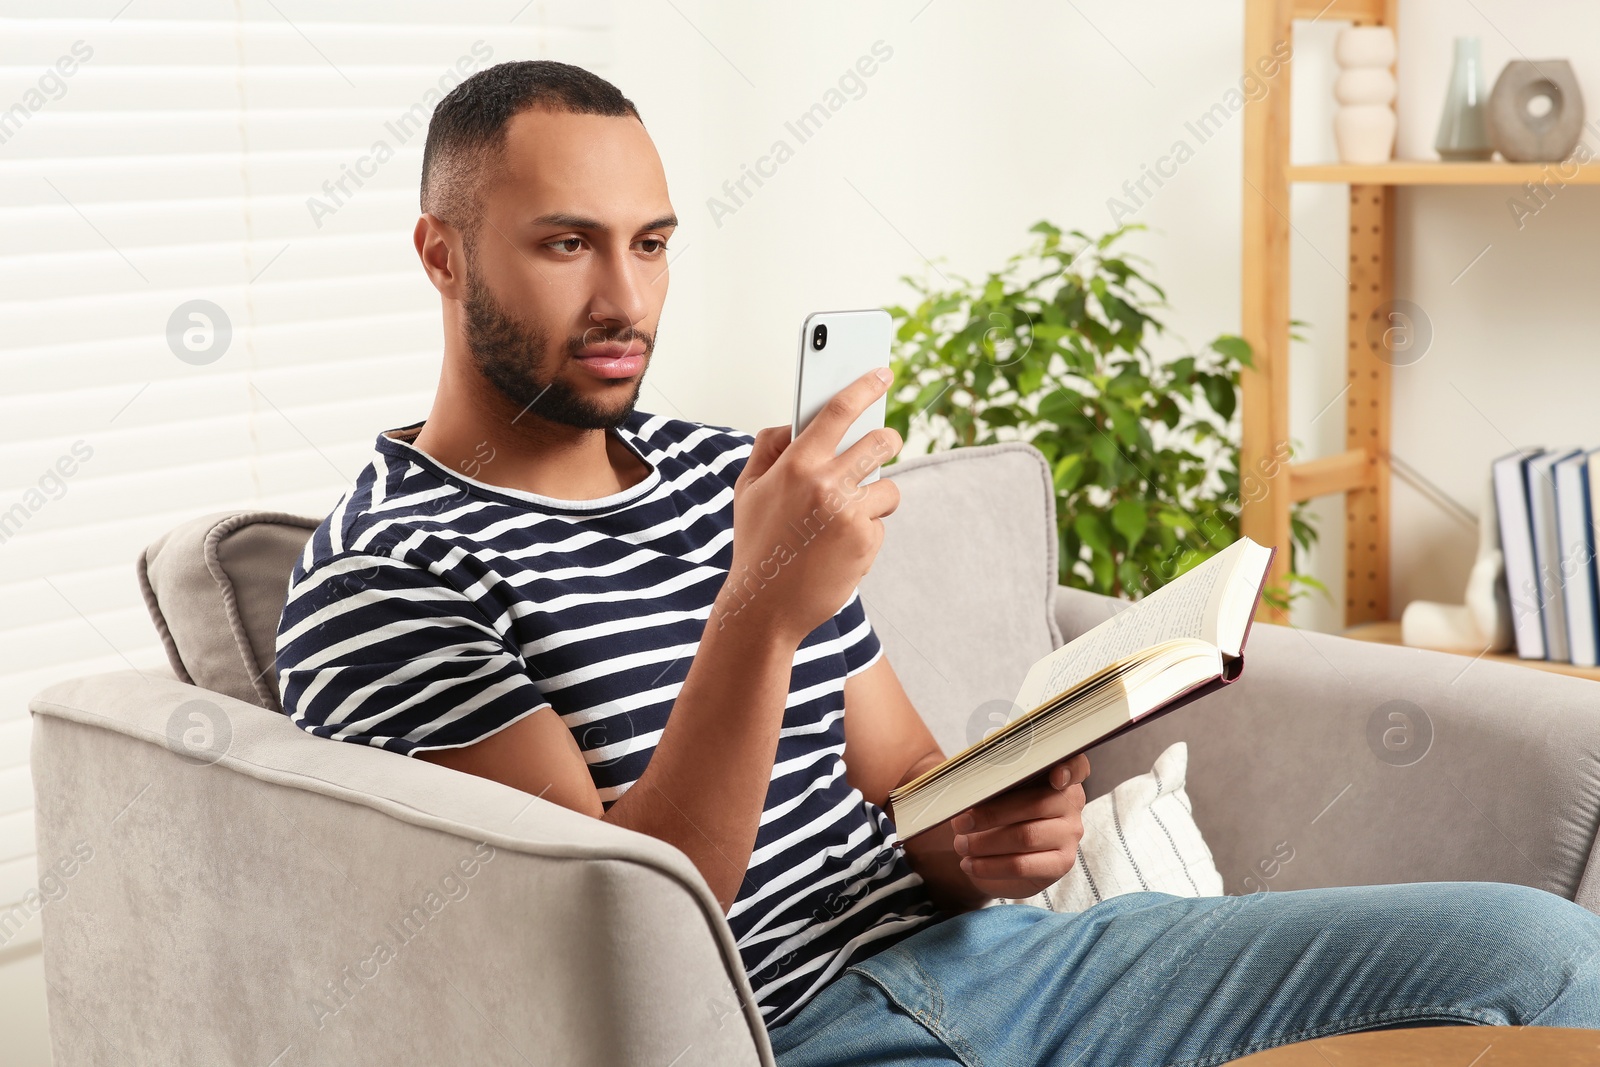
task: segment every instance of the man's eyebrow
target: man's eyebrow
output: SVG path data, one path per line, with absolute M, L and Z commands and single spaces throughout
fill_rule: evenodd
M 612 228 L 599 220 L 564 212 L 554 212 L 539 216 L 531 220 L 530 224 L 537 226 L 557 226 L 565 228 L 580 229 L 609 233 Z M 673 213 L 652 220 L 639 228 L 640 231 L 677 227 L 678 219 Z

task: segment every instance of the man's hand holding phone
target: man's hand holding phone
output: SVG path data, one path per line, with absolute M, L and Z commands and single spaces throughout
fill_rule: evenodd
M 796 438 L 790 426 L 768 427 L 758 431 L 750 455 L 735 484 L 733 560 L 727 581 L 713 609 L 712 623 L 719 627 L 738 625 L 742 618 L 754 618 L 796 646 L 844 605 L 876 557 L 884 535 L 882 519 L 897 508 L 900 493 L 892 480 L 881 478 L 862 486 L 861 480 L 898 454 L 904 442 L 893 428 L 875 428 L 838 455 L 834 455 L 851 424 L 887 391 L 891 374 L 885 366 L 864 374 L 834 396 Z

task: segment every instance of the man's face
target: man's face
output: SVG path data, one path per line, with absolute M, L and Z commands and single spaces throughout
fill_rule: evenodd
M 516 115 L 507 126 L 505 174 L 483 190 L 484 219 L 468 248 L 463 306 L 467 343 L 480 374 L 525 415 L 587 430 L 620 425 L 636 405 L 667 288 L 667 241 L 676 225 L 660 160 L 642 125 L 635 118 L 552 113 L 535 109 Z

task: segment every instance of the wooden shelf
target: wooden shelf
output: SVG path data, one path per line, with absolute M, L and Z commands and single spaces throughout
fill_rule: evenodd
M 1481 653 L 1476 650 L 1440 650 L 1469 658 L 1477 658 L 1593 680 L 1600 681 L 1600 668 L 1592 668 L 1552 661 L 1523 659 L 1515 655 L 1500 653 Z M 1367 623 L 1347 629 L 1343 636 L 1358 640 L 1402 646 L 1400 622 L 1393 620 Z
M 1343 493 L 1370 487 L 1376 479 L 1374 457 L 1364 449 L 1353 449 L 1336 455 L 1294 464 L 1289 467 L 1289 481 L 1291 500 L 1301 501 L 1332 493 Z
M 1338 21 L 1352 21 L 1359 24 L 1382 23 L 1386 15 L 1386 0 L 1293 0 L 1290 16 L 1294 19 Z
M 1399 161 L 1376 165 L 1326 164 L 1289 166 L 1289 177 L 1292 182 L 1390 186 L 1469 185 L 1514 185 L 1550 183 L 1553 188 L 1563 184 L 1600 185 L 1600 161 L 1580 165 L 1572 161 L 1542 163 Z

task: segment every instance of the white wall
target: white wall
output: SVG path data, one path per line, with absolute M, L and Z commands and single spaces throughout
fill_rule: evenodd
M 798 323 L 808 310 L 900 303 L 912 296 L 897 277 L 930 271 L 923 256 L 942 261 L 944 271 L 978 278 L 1032 241 L 1027 228 L 1041 218 L 1099 233 L 1116 225 L 1107 201 L 1188 133 L 1184 127 L 1239 83 L 1241 15 L 1230 9 L 1220 18 L 1170 3 L 1157 15 L 1109 3 L 977 5 L 947 0 L 886 5 L 823 4 L 784 10 L 703 3 L 628 8 L 641 21 L 625 29 L 619 71 L 639 71 L 624 83 L 666 158 L 683 243 L 649 381 L 693 417 L 758 427 L 786 420 Z M 1238 330 L 1241 117 L 1237 115 L 1133 216 L 1152 228 L 1128 244 L 1152 260 L 1154 275 L 1171 296 L 1169 349 Z M 862 97 L 850 100 L 733 214 L 716 221 L 706 203 L 781 138 L 796 143 L 785 125 L 814 103 L 879 42 L 893 53 L 868 80 Z M 663 54 L 698 71 L 692 83 L 652 78 L 649 64 Z M 682 138 L 704 140 L 702 154 L 690 161 L 677 153 Z
M 623 46 L 637 51 L 642 75 L 622 86 L 638 103 L 667 163 L 685 251 L 675 263 L 669 315 L 681 313 L 682 290 L 694 284 L 705 332 L 691 337 L 675 322 L 663 327 L 654 377 L 698 417 L 767 424 L 785 418 L 797 325 L 806 310 L 899 301 L 909 295 L 895 277 L 924 270 L 923 254 L 977 275 L 1028 243 L 1027 227 L 1042 216 L 1097 231 L 1112 226 L 1105 199 L 1180 134 L 1182 124 L 1236 79 L 1238 19 L 1219 25 L 1177 14 L 1170 33 L 1151 40 L 1147 22 L 1108 5 L 1079 5 L 1129 56 L 1121 57 L 1069 7 L 1023 3 L 998 9 L 935 0 L 912 22 L 918 3 L 866 7 L 827 3 L 788 13 L 706 4 L 678 4 L 730 63 L 669 7 L 628 7 L 644 21 L 624 29 Z M 1238 130 L 1232 127 L 1210 143 L 1138 216 L 1158 231 L 1141 241 L 1163 282 L 1175 283 L 1172 325 L 1195 342 L 1237 327 Z M 821 98 L 838 76 L 880 40 L 894 52 L 853 99 L 742 207 L 716 225 L 705 201 L 787 133 L 784 124 Z M 643 56 L 665 52 L 698 69 L 693 82 L 643 77 Z M 700 158 L 685 160 L 676 147 L 684 137 L 704 141 Z

